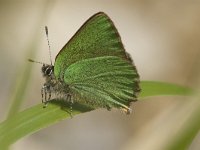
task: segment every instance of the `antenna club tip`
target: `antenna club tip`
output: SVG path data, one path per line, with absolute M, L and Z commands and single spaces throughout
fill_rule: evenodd
M 32 62 L 41 64 L 45 64 L 45 63 L 37 61 L 30 59 L 27 60 L 30 62 Z
M 48 35 L 48 28 L 49 27 L 45 26 L 46 37 L 47 39 L 49 50 L 50 60 L 52 66 L 52 64 L 51 53 L 49 40 Z
M 48 35 L 48 27 L 46 25 L 45 28 L 46 35 Z
M 30 59 L 27 60 L 30 62 L 36 62 L 34 60 Z

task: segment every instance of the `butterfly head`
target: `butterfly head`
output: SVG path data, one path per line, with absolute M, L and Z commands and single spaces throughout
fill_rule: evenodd
M 43 76 L 46 77 L 52 76 L 54 71 L 54 66 L 53 65 L 43 64 L 42 68 L 41 68 Z

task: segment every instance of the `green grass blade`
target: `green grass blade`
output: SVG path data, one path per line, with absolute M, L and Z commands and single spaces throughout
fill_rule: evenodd
M 19 139 L 27 135 L 29 135 L 41 129 L 51 125 L 64 119 L 71 118 L 71 116 L 69 112 L 70 108 L 66 106 L 66 104 L 61 101 L 51 101 L 46 108 L 43 108 L 43 105 L 41 104 L 34 106 L 16 114 L 16 115 L 5 121 L 0 124 L 0 149 L 2 149 L 8 145 L 12 144 L 13 143 Z M 173 84 L 165 83 L 161 82 L 146 81 L 142 82 L 141 81 L 141 86 L 142 92 L 140 96 L 142 98 L 149 96 L 166 95 L 190 95 L 192 91 L 191 89 L 181 86 Z M 84 105 L 78 104 L 74 104 L 73 107 L 73 113 L 72 115 L 74 116 L 81 113 L 87 112 L 93 110 L 93 109 Z
M 49 102 L 47 107 L 43 109 L 43 104 L 39 104 L 25 110 L 16 114 L 16 115 L 0 124 L 0 149 L 3 149 L 20 138 L 37 131 L 50 125 L 60 121 L 67 118 L 71 118 L 71 115 L 74 116 L 78 114 L 92 110 L 92 108 L 79 104 L 74 104 L 72 113 L 70 115 L 70 107 L 69 107 L 62 101 L 54 101 L 56 100 Z
M 140 95 L 138 96 L 141 98 L 152 96 L 157 96 L 166 95 L 164 96 L 171 95 L 177 95 L 188 96 L 194 94 L 194 90 L 192 90 L 192 89 L 188 87 L 182 86 L 175 84 L 163 82 L 157 81 L 143 81 L 140 83 L 142 91 Z

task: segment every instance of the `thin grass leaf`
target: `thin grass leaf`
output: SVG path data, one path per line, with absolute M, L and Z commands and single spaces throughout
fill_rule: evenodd
M 13 143 L 23 137 L 27 135 L 29 135 L 41 129 L 56 123 L 62 120 L 69 118 L 71 118 L 71 116 L 69 112 L 70 111 L 70 107 L 61 101 L 57 101 L 53 100 L 47 105 L 49 106 L 45 108 L 44 109 L 42 104 L 37 105 L 18 113 L 10 119 L 6 120 L 0 124 L 0 149 L 2 149 L 7 146 Z M 168 95 L 191 95 L 192 91 L 190 88 L 183 87 L 178 85 L 160 82 L 146 81 L 142 82 L 141 81 L 141 86 L 142 92 L 140 96 L 142 98 L 149 96 Z M 73 110 L 72 115 L 74 116 L 78 114 L 91 111 L 93 108 L 84 105 L 78 104 L 74 104 L 73 106 Z
M 70 113 L 70 109 L 69 105 L 67 105 L 62 101 L 51 100 L 53 101 L 49 102 L 47 107 L 43 109 L 43 104 L 39 104 L 30 108 L 27 109 L 19 113 L 18 113 L 14 116 L 0 124 L 0 149 L 3 149 L 20 138 L 35 132 L 50 125 L 65 119 L 73 117 L 77 114 L 83 113 L 92 110 L 92 108 L 79 104 L 74 104 L 72 113 Z
M 163 82 L 157 81 L 142 81 L 140 85 L 141 85 L 142 92 L 141 93 L 139 96 L 141 98 L 152 96 L 159 96 L 163 95 L 167 96 L 168 95 L 178 95 L 187 96 L 191 95 L 190 96 L 196 92 L 192 89 L 188 87 L 183 86 L 175 84 Z

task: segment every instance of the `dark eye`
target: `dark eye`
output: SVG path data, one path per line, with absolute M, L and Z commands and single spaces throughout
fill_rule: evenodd
M 52 74 L 53 68 L 52 67 L 48 67 L 47 69 L 46 67 L 45 74 L 50 76 Z

